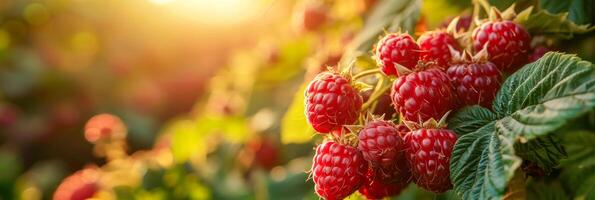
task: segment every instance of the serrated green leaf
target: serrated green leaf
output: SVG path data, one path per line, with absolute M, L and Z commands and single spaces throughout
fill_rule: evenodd
M 578 24 L 584 24 L 591 23 L 592 19 L 593 5 L 593 1 L 585 0 L 540 0 L 539 3 L 541 9 L 547 10 L 552 13 L 556 13 L 569 12 L 569 19 L 573 21 Z
M 549 174 L 554 167 L 558 166 L 559 160 L 567 157 L 567 153 L 557 138 L 553 135 L 546 135 L 529 141 L 526 143 L 516 143 L 514 146 L 517 155 L 525 160 L 531 161 L 537 164 L 540 168 L 544 170 Z
M 314 129 L 309 125 L 305 116 L 304 97 L 304 93 L 307 83 L 304 83 L 298 90 L 295 94 L 292 102 L 288 110 L 285 114 L 282 120 L 281 125 L 281 139 L 282 143 L 286 144 L 293 143 L 305 143 L 310 141 L 315 133 Z
M 592 110 L 595 104 L 595 68 L 591 63 L 583 61 L 575 56 L 558 53 L 549 53 L 537 61 L 527 65 L 506 80 L 494 101 L 494 113 L 478 107 L 465 108 L 450 119 L 452 128 L 465 135 L 460 138 L 454 148 L 451 160 L 451 177 L 456 193 L 464 199 L 501 199 L 505 194 L 506 186 L 512 177 L 521 160 L 515 153 L 513 146 L 516 142 L 530 142 L 536 138 L 545 136 L 566 124 L 567 122 L 587 113 Z M 554 165 L 561 156 L 563 150 L 556 150 L 560 152 L 547 152 L 539 155 L 548 159 L 534 159 L 541 161 L 544 166 Z M 538 148 L 519 148 L 517 154 L 529 158 L 536 155 L 533 150 L 543 151 Z M 471 130 L 479 126 L 492 117 L 497 120 L 491 122 L 473 132 Z M 559 149 L 558 145 L 554 143 L 553 148 Z
M 563 13 L 553 14 L 545 10 L 540 11 L 531 15 L 527 18 L 516 22 L 520 23 L 532 35 L 546 35 L 554 37 L 558 37 L 564 39 L 570 39 L 575 34 L 581 34 L 586 33 L 595 29 L 595 27 L 588 25 L 578 25 L 569 19 L 568 18 L 568 12 Z
M 370 50 L 372 46 L 385 31 L 392 32 L 399 31 L 413 33 L 417 21 L 420 15 L 421 0 L 401 0 L 399 1 L 389 0 L 378 1 L 378 4 L 367 19 L 361 32 L 358 33 L 347 47 L 341 60 L 341 66 L 345 66 L 353 61 L 356 57 L 367 54 L 365 53 Z
M 461 109 L 450 118 L 448 122 L 448 128 L 456 132 L 460 136 L 473 132 L 491 122 L 497 119 L 497 116 L 488 109 L 480 106 L 473 106 L 465 107 Z
M 492 122 L 474 132 L 465 135 L 459 138 L 452 153 L 451 161 L 450 165 L 451 177 L 456 194 L 463 199 L 501 199 L 504 195 L 508 183 L 514 175 L 515 169 L 521 164 L 521 159 L 514 154 L 513 141 L 509 138 L 497 134 L 494 126 L 495 122 Z
M 536 62 L 528 64 L 505 81 L 494 102 L 494 109 L 497 115 L 503 117 L 496 125 L 498 132 L 525 140 L 532 139 L 539 136 L 547 134 L 559 128 L 569 121 L 590 111 L 595 105 L 595 66 L 572 55 L 557 53 L 548 53 Z

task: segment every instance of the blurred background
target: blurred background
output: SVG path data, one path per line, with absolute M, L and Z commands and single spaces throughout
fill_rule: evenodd
M 316 199 L 311 181 L 306 181 L 314 146 L 320 139 L 304 123 L 302 107 L 301 90 L 306 82 L 328 66 L 337 66 L 346 51 L 365 46 L 369 33 L 359 32 L 380 18 L 403 18 L 398 26 L 413 33 L 445 26 L 453 16 L 470 14 L 470 1 L 415 1 L 346 0 L 342 1 L 284 0 L 0 0 L 0 199 L 52 199 L 57 186 L 66 177 L 82 169 L 97 171 L 102 174 L 91 191 L 100 199 Z M 123 127 L 126 137 L 118 141 L 96 142 L 87 135 L 93 126 Z M 581 51 L 584 59 L 593 60 L 594 40 L 588 36 L 577 39 L 587 51 Z M 89 118 L 102 113 L 108 113 L 123 124 L 100 122 L 85 126 Z M 401 198 L 448 198 L 424 193 L 412 187 Z M 512 2 L 501 1 L 504 8 Z M 371 34 L 375 39 L 379 32 Z

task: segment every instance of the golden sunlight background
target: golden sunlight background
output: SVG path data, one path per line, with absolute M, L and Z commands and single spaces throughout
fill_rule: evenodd
M 446 27 L 454 16 L 460 16 L 460 28 L 469 27 L 473 8 L 469 0 L 172 0 L 0 0 L 0 199 L 115 199 L 318 199 L 308 172 L 312 163 L 313 147 L 321 141 L 304 117 L 304 88 L 318 74 L 326 70 L 353 64 L 362 69 L 377 68 L 371 49 L 381 34 L 397 30 L 408 31 L 415 38 L 425 31 Z M 586 35 L 568 43 L 568 52 L 578 54 L 587 60 L 593 60 L 593 39 Z M 410 186 L 398 199 L 454 199 L 454 192 L 438 195 Z M 504 9 L 515 1 L 491 1 Z M 529 6 L 528 0 L 519 0 L 518 5 Z M 363 83 L 357 87 L 369 87 Z
M 0 199 L 18 197 L 5 195 L 21 190 L 26 191 L 23 198 L 50 197 L 58 182 L 64 175 L 91 163 L 104 164 L 104 159 L 94 158 L 92 144 L 84 142 L 83 131 L 85 121 L 98 113 L 112 113 L 121 117 L 128 127 L 129 152 L 151 147 L 164 123 L 175 117 L 188 115 L 194 105 L 208 93 L 209 81 L 219 69 L 226 65 L 231 54 L 238 50 L 256 45 L 256 38 L 272 33 L 267 28 L 277 26 L 289 17 L 292 1 L 242 0 L 57 0 L 1 0 L 0 5 L 0 172 Z M 25 177 L 18 174 L 27 172 Z

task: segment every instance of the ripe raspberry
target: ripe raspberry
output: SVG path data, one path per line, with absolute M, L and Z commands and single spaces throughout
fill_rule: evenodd
M 368 161 L 373 166 L 387 168 L 391 166 L 396 162 L 397 158 L 402 156 L 404 147 L 403 141 L 399 134 L 397 127 L 391 122 L 378 120 L 367 123 L 363 129 L 359 133 L 359 138 L 358 149 L 362 152 L 364 159 Z
M 366 164 L 361 153 L 356 148 L 332 142 L 326 142 L 317 147 L 311 170 L 313 176 L 313 180 L 315 184 L 315 192 L 321 197 L 327 200 L 336 200 L 345 198 L 357 190 L 362 185 L 366 171 Z
M 387 35 L 378 42 L 375 53 L 377 58 L 377 62 L 381 69 L 384 74 L 389 75 L 398 75 L 397 67 L 394 63 L 399 64 L 409 69 L 413 69 L 417 63 L 419 59 L 419 51 L 420 49 L 418 45 L 409 34 L 401 34 L 394 33 Z
M 387 120 L 391 119 L 395 116 L 396 112 L 396 111 L 392 105 L 391 99 L 390 96 L 390 92 L 386 92 L 386 93 L 379 97 L 377 101 L 376 105 L 372 113 L 375 115 L 381 116 L 384 115 L 384 119 Z M 370 97 L 373 91 L 374 90 L 367 90 L 363 92 L 362 91 L 361 95 L 363 99 L 363 102 L 367 102 Z
M 450 79 L 459 100 L 466 105 L 480 105 L 487 108 L 491 108 L 492 102 L 500 87 L 502 77 L 501 73 L 493 63 L 485 60 L 475 60 L 477 61 L 466 60 L 468 61 L 456 62 L 447 70 L 447 74 Z
M 418 43 L 420 47 L 420 60 L 427 62 L 432 61 L 436 62 L 442 69 L 446 69 L 451 59 L 451 54 L 448 46 L 450 45 L 453 49 L 457 50 L 461 49 L 458 43 L 452 35 L 443 30 L 434 31 L 426 32 L 418 38 Z
M 338 74 L 324 72 L 320 74 L 310 83 L 306 89 L 305 97 L 306 101 L 306 114 L 308 121 L 313 127 L 317 131 L 321 133 L 328 133 L 334 130 L 338 130 L 344 125 L 351 124 L 357 120 L 362 104 L 362 98 L 354 88 L 349 84 L 349 80 Z
M 523 27 L 511 21 L 505 20 L 500 20 L 485 23 L 475 29 L 472 34 L 473 46 L 477 53 L 485 47 L 486 47 L 491 61 L 503 72 L 512 73 L 527 62 L 527 56 L 530 46 L 530 35 Z
M 391 96 L 393 104 L 406 121 L 422 122 L 431 118 L 438 119 L 446 113 L 446 112 L 455 108 L 455 100 L 451 85 L 446 74 L 440 70 L 435 68 L 431 68 L 427 70 L 415 72 L 398 78 L 394 83 L 391 92 Z
M 539 47 L 535 47 L 529 56 L 529 62 L 533 62 L 538 60 L 540 58 L 546 53 L 553 50 L 543 46 L 537 46 Z
M 55 200 L 84 200 L 92 197 L 98 192 L 99 188 L 99 171 L 95 168 L 88 168 L 76 172 L 63 180 L 54 193 L 53 198 Z
M 119 117 L 109 114 L 100 114 L 93 117 L 86 122 L 85 129 L 85 137 L 87 141 L 93 143 L 104 140 L 117 140 L 126 138 L 127 131 L 126 127 Z
M 377 179 L 382 181 L 386 183 L 401 182 L 409 182 L 412 178 L 411 174 L 411 170 L 409 164 L 407 160 L 405 149 L 402 149 L 403 153 L 402 155 L 397 157 L 392 165 L 387 167 L 379 167 L 369 166 L 376 171 L 377 175 Z
M 369 169 L 365 177 L 364 184 L 360 187 L 359 192 L 363 195 L 368 199 L 381 199 L 385 197 L 395 196 L 399 194 L 402 190 L 406 188 L 410 181 L 398 182 L 392 182 L 388 183 L 381 180 L 379 180 L 378 176 L 373 169 Z
M 447 129 L 427 129 L 423 128 L 418 130 L 410 132 L 405 136 L 405 142 L 408 147 L 407 152 L 407 158 L 411 167 L 414 182 L 419 186 L 429 191 L 440 193 L 444 192 L 452 188 L 450 177 L 449 163 L 452 151 L 457 138 L 456 134 L 452 131 Z

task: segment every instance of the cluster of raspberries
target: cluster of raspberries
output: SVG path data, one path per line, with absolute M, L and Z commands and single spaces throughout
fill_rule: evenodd
M 497 19 L 484 22 L 471 31 L 471 42 L 461 42 L 455 32 L 442 29 L 423 33 L 416 41 L 408 34 L 391 33 L 379 40 L 374 50 L 378 66 L 383 75 L 394 81 L 390 93 L 382 97 L 372 99 L 368 91 L 359 91 L 355 88 L 351 77 L 335 72 L 322 72 L 310 83 L 305 92 L 305 114 L 309 123 L 318 133 L 327 135 L 325 141 L 316 148 L 311 171 L 316 193 L 323 199 L 342 199 L 357 191 L 369 199 L 377 199 L 397 195 L 411 182 L 428 191 L 442 193 L 453 187 L 450 178 L 450 157 L 457 138 L 455 132 L 446 128 L 442 122 L 449 111 L 454 111 L 466 105 L 478 105 L 490 108 L 503 79 L 503 74 L 511 74 L 529 61 L 530 43 L 531 37 L 523 27 L 509 20 Z M 362 109 L 363 105 L 369 98 L 377 109 Z M 362 118 L 365 113 L 385 114 L 384 119 L 377 117 Z M 377 108 L 390 108 L 383 112 Z M 392 120 L 401 122 L 396 125 Z

